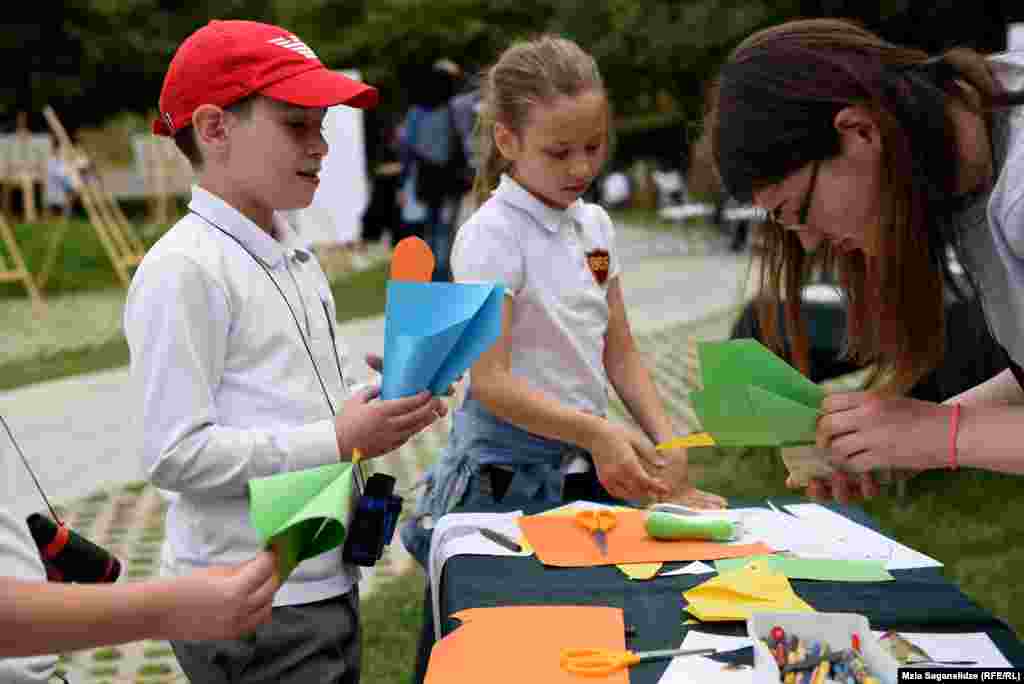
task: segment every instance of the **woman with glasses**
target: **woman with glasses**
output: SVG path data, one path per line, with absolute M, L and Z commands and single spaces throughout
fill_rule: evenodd
M 888 43 L 859 26 L 842 20 L 817 19 L 791 22 L 755 33 L 736 48 L 722 67 L 707 102 L 705 138 L 728 192 L 762 207 L 769 216 L 762 234 L 762 327 L 770 344 L 782 350 L 776 313 L 780 301 L 785 303 L 785 329 L 795 365 L 808 372 L 808 334 L 799 314 L 800 290 L 815 268 L 835 269 L 847 299 L 848 350 L 855 361 L 875 364 L 869 391 L 832 394 L 824 400 L 817 439 L 838 472 L 829 481 L 813 480 L 807 494 L 818 497 L 874 496 L 879 489 L 870 472 L 881 467 L 909 471 L 963 466 L 1024 473 L 1024 388 L 1024 202 L 1024 118 L 1015 106 L 1024 102 L 1024 52 L 987 57 L 963 48 L 932 58 L 920 51 Z M 1010 369 L 940 405 L 900 396 L 939 363 L 944 353 L 944 296 L 957 282 L 950 275 L 951 253 L 964 268 L 967 284 L 977 294 L 995 338 L 1009 355 Z

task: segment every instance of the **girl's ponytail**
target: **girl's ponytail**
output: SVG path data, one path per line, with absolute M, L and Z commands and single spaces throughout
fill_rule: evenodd
M 472 192 L 473 205 L 476 209 L 485 202 L 497 186 L 501 175 L 508 168 L 509 164 L 501 155 L 494 140 L 495 115 L 492 108 L 483 103 L 475 126 L 474 135 L 476 141 L 478 157 L 480 161 L 475 177 Z

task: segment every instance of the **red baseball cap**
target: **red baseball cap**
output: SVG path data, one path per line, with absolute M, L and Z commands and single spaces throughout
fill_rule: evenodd
M 190 123 L 194 110 L 205 103 L 226 107 L 247 96 L 258 93 L 273 99 L 304 107 L 326 107 L 342 104 L 363 109 L 375 107 L 379 95 L 375 88 L 326 68 L 311 49 L 291 32 L 277 26 L 246 20 L 213 20 L 189 36 L 178 48 L 166 73 L 159 100 L 159 116 L 153 123 L 153 133 L 169 137 Z

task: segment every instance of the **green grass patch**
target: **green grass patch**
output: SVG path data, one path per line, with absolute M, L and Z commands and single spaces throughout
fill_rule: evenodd
M 372 267 L 356 272 L 333 283 L 331 287 L 336 306 L 337 318 L 339 323 L 357 319 L 382 315 L 385 307 L 386 285 L 390 268 L 390 262 L 386 261 Z
M 35 358 L 8 362 L 0 364 L 0 391 L 40 382 L 126 366 L 129 361 L 129 349 L 126 341 L 122 336 L 110 341 L 84 349 L 63 351 Z M 333 284 L 332 289 L 337 306 L 339 323 L 355 319 L 384 314 L 385 288 L 389 267 L 389 263 L 385 263 L 356 273 Z
M 0 390 L 5 390 L 30 384 L 125 366 L 129 360 L 129 352 L 127 343 L 122 337 L 90 348 L 60 352 L 36 358 L 14 361 L 0 364 Z
M 120 660 L 123 656 L 123 654 L 118 648 L 102 648 L 93 652 L 92 659 L 99 662 Z
M 424 574 L 417 565 L 415 570 L 377 585 L 371 595 L 361 603 L 361 619 L 363 631 L 363 680 L 380 684 L 407 684 L 412 678 L 416 657 L 416 649 L 423 618 Z
M 103 666 L 101 667 L 97 667 L 91 668 L 88 672 L 90 676 L 94 678 L 105 677 L 112 677 L 118 675 L 118 667 L 114 666 Z
M 139 667 L 137 671 L 137 675 L 145 677 L 146 676 L 151 676 L 171 674 L 174 670 L 171 666 L 164 664 L 146 664 Z
M 137 481 L 124 485 L 122 488 L 122 492 L 133 495 L 139 495 L 149 484 L 145 481 Z

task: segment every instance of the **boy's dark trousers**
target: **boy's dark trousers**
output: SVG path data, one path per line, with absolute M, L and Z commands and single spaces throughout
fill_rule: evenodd
M 184 672 L 193 684 L 329 684 L 359 684 L 361 662 L 361 631 L 359 626 L 358 585 L 346 594 L 310 604 L 277 607 L 273 608 L 271 621 L 259 627 L 251 634 L 237 640 L 197 641 L 172 641 L 171 645 Z

